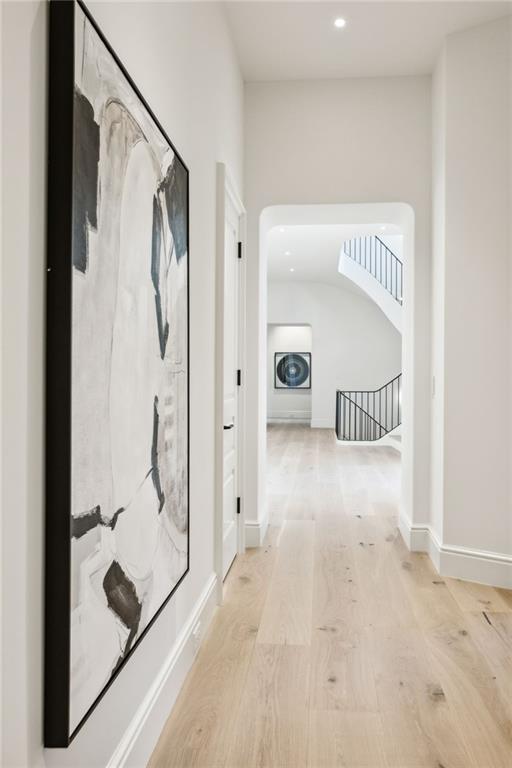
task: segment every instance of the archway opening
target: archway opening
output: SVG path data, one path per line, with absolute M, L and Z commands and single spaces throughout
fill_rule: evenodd
M 407 521 L 411 519 L 414 478 L 414 383 L 413 360 L 414 318 L 414 212 L 407 203 L 370 203 L 365 204 L 289 205 L 271 206 L 263 210 L 260 217 L 260 285 L 258 311 L 260 328 L 258 357 L 260 364 L 257 418 L 258 485 L 260 489 L 266 488 L 266 446 L 268 407 L 268 370 L 267 323 L 280 321 L 294 316 L 269 314 L 269 310 L 276 304 L 275 298 L 269 293 L 268 280 L 271 252 L 280 236 L 285 240 L 287 232 L 296 234 L 302 228 L 325 228 L 337 233 L 341 243 L 360 237 L 377 237 L 385 242 L 388 237 L 399 235 L 401 239 L 401 259 L 404 265 L 403 274 L 392 282 L 392 291 L 400 304 L 401 324 L 401 372 L 400 391 L 393 390 L 392 402 L 399 400 L 402 424 L 400 438 L 402 461 L 399 525 L 403 531 L 408 531 Z M 318 394 L 313 389 L 312 398 L 311 426 L 320 428 L 335 429 L 336 399 L 321 388 Z M 283 247 L 282 273 L 289 278 L 299 278 L 291 249 Z M 299 306 L 296 322 L 305 322 L 312 325 L 313 346 L 317 349 L 314 324 Z M 320 415 L 314 404 L 315 395 L 326 411 Z M 310 362 L 317 382 L 317 353 Z M 336 270 L 332 281 L 340 280 L 340 270 Z M 268 521 L 268 516 L 261 526 L 263 532 Z

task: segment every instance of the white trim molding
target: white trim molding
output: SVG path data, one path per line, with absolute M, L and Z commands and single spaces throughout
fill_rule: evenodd
M 376 448 L 392 448 L 401 454 L 402 452 L 401 442 L 394 439 L 389 436 L 391 432 L 378 439 L 373 441 L 355 440 L 341 440 L 336 438 L 337 445 L 341 446 L 342 445 L 352 447 L 368 446 Z
M 290 422 L 311 423 L 311 413 L 304 411 L 277 411 L 267 415 L 267 423 L 282 423 Z
M 399 530 L 409 550 L 428 553 L 436 569 L 440 575 L 479 583 L 491 586 L 512 589 L 512 557 L 507 555 L 453 545 L 443 544 L 429 525 L 413 525 L 401 512 L 399 520 Z
M 261 520 L 245 520 L 245 531 L 246 547 L 250 548 L 262 546 L 268 527 L 268 516 L 265 516 L 265 518 Z
M 311 428 L 319 428 L 334 429 L 334 424 L 332 419 L 324 418 L 316 418 L 311 420 Z
M 105 768 L 133 768 L 147 764 L 156 745 L 159 736 L 175 702 L 188 672 L 193 663 L 199 648 L 193 633 L 199 621 L 201 625 L 201 637 L 203 637 L 216 609 L 216 594 L 217 576 L 212 573 L 169 654 L 140 705 Z

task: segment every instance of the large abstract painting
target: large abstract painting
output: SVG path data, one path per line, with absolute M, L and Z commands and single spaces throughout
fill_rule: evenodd
M 188 172 L 179 155 L 81 2 L 52 2 L 50 20 L 50 140 L 48 267 L 47 571 L 46 656 L 46 746 L 66 746 L 124 664 L 189 569 L 188 421 Z

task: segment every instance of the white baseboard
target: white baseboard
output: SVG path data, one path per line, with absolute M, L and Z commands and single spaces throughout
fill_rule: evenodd
M 451 545 L 442 544 L 432 529 L 429 525 L 413 525 L 401 513 L 399 521 L 399 528 L 403 539 L 410 550 L 415 551 L 427 552 L 440 575 L 479 583 L 491 586 L 512 589 L 512 557 L 507 555 Z
M 268 422 L 285 420 L 286 421 L 305 421 L 309 422 L 311 419 L 311 411 L 298 411 L 284 410 L 282 411 L 275 411 L 268 414 L 267 419 Z
M 337 439 L 337 444 L 352 447 L 392 448 L 401 454 L 402 453 L 401 444 L 393 440 L 387 436 L 385 436 L 379 439 L 371 441 L 357 440 L 341 440 Z
M 203 637 L 216 608 L 216 576 L 212 573 L 186 623 L 175 642 L 165 662 L 139 707 L 105 768 L 138 768 L 146 766 L 177 697 L 198 650 L 192 632 L 198 621 L 201 622 Z
M 294 418 L 284 417 L 267 417 L 267 424 L 292 424 L 305 424 L 310 425 L 311 421 L 309 417 L 298 417 Z
M 398 452 L 398 453 L 402 454 L 402 444 L 401 440 L 397 440 L 397 439 L 390 436 L 391 435 L 387 435 L 376 443 L 379 444 L 385 445 L 392 448 Z
M 512 557 L 492 552 L 473 550 L 467 548 L 444 545 L 441 551 L 441 574 L 448 576 L 473 581 L 492 586 L 508 589 L 512 589 Z
M 245 541 L 246 547 L 251 548 L 262 546 L 268 527 L 268 515 L 262 520 L 245 520 Z
M 410 539 L 409 549 L 414 552 L 426 552 L 429 556 L 436 569 L 440 575 L 450 575 L 441 573 L 442 567 L 441 558 L 442 546 L 434 531 L 427 525 L 409 525 L 409 541 Z
M 322 418 L 311 419 L 311 428 L 323 428 L 334 429 L 334 423 L 332 419 Z
M 411 522 L 400 509 L 398 520 L 398 527 L 403 540 L 407 548 L 411 551 L 423 551 L 412 548 Z

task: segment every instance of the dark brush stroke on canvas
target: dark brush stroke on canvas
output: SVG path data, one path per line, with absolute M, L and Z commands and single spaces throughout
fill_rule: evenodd
M 135 637 L 139 626 L 142 610 L 142 606 L 137 596 L 137 593 L 134 585 L 124 572 L 118 562 L 114 561 L 109 568 L 103 580 L 103 587 L 106 597 L 108 606 L 120 619 L 129 630 L 129 634 L 123 652 L 123 656 L 128 652 Z
M 165 496 L 162 490 L 160 478 L 160 474 L 158 462 L 158 444 L 159 424 L 158 401 L 158 397 L 155 396 L 153 414 L 153 438 L 151 454 L 152 478 L 155 489 L 159 502 L 159 513 L 163 508 L 165 500 Z
M 175 248 L 176 256 L 179 262 L 187 252 L 188 223 L 187 218 L 187 174 L 180 161 L 176 157 L 168 171 L 164 180 L 160 186 L 160 191 L 164 192 L 169 223 L 173 237 Z
M 162 306 L 162 296 L 160 290 L 160 279 L 163 220 L 161 208 L 156 194 L 153 199 L 153 219 L 151 253 L 151 275 L 155 293 L 156 318 L 157 319 L 161 358 L 164 359 L 169 332 L 169 324 L 166 319 L 164 322 Z
M 74 112 L 74 170 L 76 181 L 74 189 L 73 234 L 73 266 L 84 274 L 87 268 L 87 256 L 88 228 L 97 229 L 97 201 L 99 150 L 99 126 L 95 120 L 92 106 L 85 96 L 75 89 Z
M 71 532 L 72 538 L 78 539 L 85 535 L 90 531 L 100 526 L 108 527 L 112 530 L 114 530 L 120 514 L 124 511 L 124 507 L 119 508 L 112 516 L 111 518 L 107 518 L 102 515 L 100 506 L 96 505 L 93 509 L 78 514 L 72 517 L 72 523 Z

